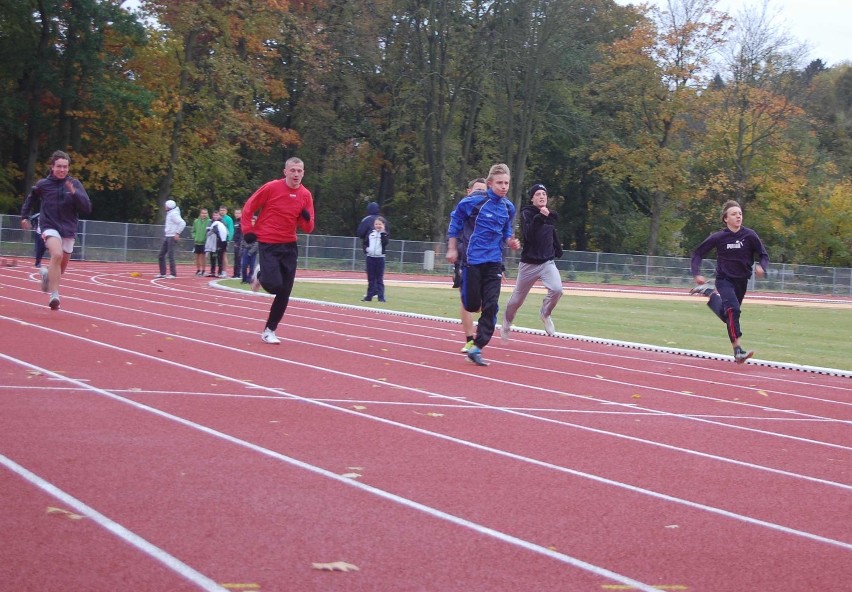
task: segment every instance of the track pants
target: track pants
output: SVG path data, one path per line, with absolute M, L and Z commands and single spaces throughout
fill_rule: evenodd
M 710 297 L 707 304 L 710 309 L 725 323 L 729 338 L 732 343 L 742 336 L 740 325 L 741 304 L 747 291 L 748 278 L 738 278 L 716 277 L 715 284 L 717 292 Z
M 502 281 L 502 262 L 462 266 L 461 270 L 462 278 L 460 290 L 462 304 L 467 311 L 471 313 L 481 311 L 481 315 L 477 323 L 477 330 L 474 342 L 477 347 L 483 348 L 489 343 L 494 332 L 499 307 L 498 303 Z
M 539 280 L 544 284 L 548 291 L 543 300 L 540 312 L 544 317 L 550 315 L 563 294 L 561 277 L 554 261 L 550 260 L 543 263 L 537 264 L 520 262 L 518 270 L 518 274 L 514 290 L 506 306 L 505 318 L 509 323 L 513 322 L 519 308 L 524 302 L 532 287 Z

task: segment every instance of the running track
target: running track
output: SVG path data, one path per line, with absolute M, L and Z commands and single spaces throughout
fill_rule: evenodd
M 270 301 L 265 296 L 221 290 L 198 277 L 153 281 L 154 267 L 71 262 L 62 287 L 62 311 L 50 312 L 30 266 L 0 267 L 0 508 L 0 591 L 214 591 L 559 591 L 666 590 L 720 592 L 848 590 L 852 579 L 852 382 L 848 378 L 618 347 L 520 332 L 506 345 L 495 339 L 486 351 L 489 368 L 475 367 L 460 353 L 459 325 L 430 319 L 293 301 L 278 332 L 282 345 L 268 346 L 258 339 Z M 312 565 L 341 561 L 358 567 L 358 571 L 323 571 Z

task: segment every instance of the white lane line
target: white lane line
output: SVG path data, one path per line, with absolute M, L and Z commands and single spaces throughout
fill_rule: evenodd
M 106 348 L 137 356 L 163 364 L 174 366 L 227 382 L 231 382 L 245 386 L 249 385 L 261 390 L 341 413 L 409 431 L 503 457 L 603 484 L 680 505 L 815 541 L 852 550 L 852 544 L 703 504 L 614 480 L 506 451 L 388 419 L 363 414 L 358 411 L 299 396 L 282 389 L 262 386 L 194 367 L 190 368 L 178 362 L 73 335 L 68 335 L 53 329 L 38 327 L 43 330 L 67 336 Z M 206 432 L 219 434 L 210 429 L 125 398 L 115 394 L 45 370 L 49 374 L 68 380 L 77 385 L 159 415 L 167 416 L 187 425 L 198 425 Z M 852 489 L 851 486 L 764 467 L 755 466 L 754 468 L 846 489 Z M 37 370 L 41 369 L 25 361 L 16 359 L 0 353 L 0 358 Z M 388 383 L 335 371 L 334 373 L 380 384 Z M 525 415 L 500 408 L 483 405 L 482 407 L 521 416 Z M 281 360 L 272 356 L 253 354 L 259 357 L 275 360 Z M 183 337 L 192 342 L 207 343 L 191 338 Z M 245 443 L 253 449 L 263 450 L 253 444 Z M 238 348 L 225 348 L 242 353 Z M 622 436 L 630 440 L 640 440 L 637 438 Z M 418 389 L 406 389 L 416 392 L 425 392 Z M 737 464 L 748 465 L 737 461 L 728 461 Z M 304 364 L 299 364 L 306 367 L 317 368 Z M 221 434 L 230 440 L 231 436 Z M 9 319 L 0 315 L 0 319 Z M 552 423 L 561 423 L 553 419 Z M 105 322 L 113 322 L 101 318 Z
M 852 490 L 852 485 L 743 461 L 606 430 L 514 410 L 508 407 L 499 407 L 468 400 L 464 397 L 446 395 L 422 389 L 331 369 L 219 344 L 215 344 L 183 335 L 79 313 L 69 313 L 78 316 L 132 329 L 145 331 L 233 352 L 252 356 L 374 384 L 392 387 L 433 398 L 456 402 L 463 402 L 483 409 L 505 413 L 539 422 L 553 424 L 652 446 L 732 465 L 848 490 Z M 195 368 L 187 368 L 181 363 L 156 357 L 91 339 L 36 325 L 39 329 L 127 353 L 208 375 L 217 379 L 232 381 L 248 388 L 280 394 L 320 404 L 318 400 L 299 396 Z M 739 426 L 732 426 L 723 422 L 716 422 L 686 415 L 674 414 L 642 407 L 642 410 L 657 416 L 686 419 L 751 432 L 844 450 L 852 450 L 852 447 Z M 554 394 L 568 396 L 592 402 L 606 404 L 636 412 L 638 408 L 634 404 L 618 403 L 563 391 L 480 376 L 481 379 L 543 392 L 550 395 Z M 399 363 L 439 370 L 444 373 L 454 373 L 465 376 L 470 376 L 465 372 L 433 367 L 418 363 L 400 361 Z M 159 316 L 172 321 L 175 317 L 152 312 L 148 315 Z M 309 344 L 316 347 L 327 348 L 339 352 L 339 348 L 318 344 Z M 358 352 L 358 355 L 384 360 L 381 356 Z M 0 315 L 0 319 L 21 321 Z M 220 327 L 202 321 L 194 323 Z M 227 328 L 244 334 L 243 330 Z M 299 344 L 303 342 L 281 338 Z M 331 408 L 340 409 L 333 405 L 327 405 Z
M 502 542 L 554 559 L 560 562 L 645 592 L 658 592 L 657 588 L 601 567 L 530 542 L 369 485 L 232 436 L 189 420 L 86 384 L 72 378 L 62 376 L 48 370 L 0 353 L 0 358 L 27 368 L 32 369 L 68 382 L 88 391 L 157 416 L 283 462 L 323 477 L 439 519 L 490 537 Z M 97 517 L 98 523 L 176 571 L 184 565 L 141 538 L 100 514 L 88 506 L 66 494 L 0 454 L 0 462 L 15 472 L 71 506 L 82 515 Z M 198 577 L 208 581 L 214 586 L 206 589 L 218 591 L 225 590 L 199 573 Z M 198 573 L 187 566 L 181 574 Z
M 126 543 L 134 547 L 177 574 L 196 585 L 203 590 L 214 592 L 228 592 L 227 589 L 150 542 L 104 515 L 61 489 L 0 453 L 0 463 L 12 472 L 73 509 L 77 513 L 88 518 Z

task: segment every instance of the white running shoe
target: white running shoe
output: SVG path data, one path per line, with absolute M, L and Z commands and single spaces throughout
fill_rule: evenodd
M 48 269 L 45 267 L 40 267 L 39 272 L 41 276 L 40 280 L 41 284 L 41 290 L 46 293 L 49 291 L 49 280 Z
M 501 324 L 500 333 L 502 341 L 507 342 L 510 340 L 510 336 L 512 323 L 506 320 L 505 315 Z
M 275 334 L 275 332 L 268 328 L 265 328 L 261 336 L 262 341 L 269 344 L 280 344 L 280 341 Z
M 540 317 L 543 322 L 545 331 L 546 331 L 547 335 L 551 336 L 555 336 L 555 326 L 553 321 L 550 315 L 546 315 L 540 310 Z
M 261 287 L 259 277 L 260 269 L 260 265 L 261 264 L 257 263 L 254 269 L 251 280 L 251 291 L 255 292 L 259 291 Z

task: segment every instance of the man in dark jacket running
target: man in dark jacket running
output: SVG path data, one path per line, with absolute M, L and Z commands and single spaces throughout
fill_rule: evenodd
M 60 308 L 59 288 L 60 278 L 66 269 L 72 253 L 75 242 L 79 213 L 87 214 L 91 213 L 91 202 L 81 182 L 69 176 L 70 157 L 64 151 L 55 151 L 50 160 L 51 172 L 47 177 L 38 181 L 31 189 L 21 209 L 21 226 L 25 231 L 32 228 L 28 218 L 31 213 L 39 210 L 38 205 L 40 201 L 39 229 L 50 257 L 49 267 L 39 267 L 42 291 L 50 294 L 48 304 L 53 311 Z
M 547 208 L 548 195 L 545 186 L 541 184 L 535 184 L 528 190 L 531 203 L 521 209 L 520 221 L 523 246 L 514 291 L 507 304 L 501 328 L 501 337 L 505 340 L 509 339 L 512 323 L 518 310 L 536 281 L 542 281 L 548 291 L 543 300 L 539 313 L 547 334 L 552 336 L 556 333 L 551 314 L 563 294 L 561 277 L 553 259 L 562 257 L 563 250 L 554 225 L 558 215 Z

